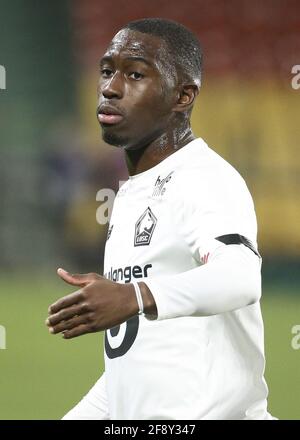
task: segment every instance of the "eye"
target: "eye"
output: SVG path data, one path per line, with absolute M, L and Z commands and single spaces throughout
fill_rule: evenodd
M 140 79 L 144 78 L 144 75 L 138 72 L 132 72 L 129 74 L 129 78 L 131 78 L 137 81 L 142 80 Z
M 111 76 L 112 72 L 112 70 L 108 68 L 104 68 L 102 69 L 101 70 L 101 75 L 105 78 L 109 78 Z

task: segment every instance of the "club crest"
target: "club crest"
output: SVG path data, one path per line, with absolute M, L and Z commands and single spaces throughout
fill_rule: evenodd
M 135 227 L 134 246 L 140 246 L 149 245 L 155 228 L 157 223 L 157 219 L 149 207 L 148 207 L 140 217 L 136 223 Z

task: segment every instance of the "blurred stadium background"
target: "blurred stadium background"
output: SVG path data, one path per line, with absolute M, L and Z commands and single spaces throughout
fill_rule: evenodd
M 153 1 L 141 0 L 137 3 L 117 0 L 110 4 L 101 0 L 44 1 L 24 0 L 0 1 L 0 64 L 6 68 L 7 90 L 0 90 L 0 177 L 1 199 L 0 230 L 0 324 L 6 328 L 6 350 L 0 349 L 0 419 L 58 419 L 82 397 L 103 371 L 102 335 L 94 334 L 70 342 L 48 335 L 44 323 L 49 303 L 72 290 L 56 279 L 56 268 L 61 266 L 73 272 L 102 271 L 102 255 L 107 226 L 97 224 L 95 215 L 100 203 L 96 201 L 96 192 L 103 187 L 117 189 L 119 180 L 127 179 L 122 153 L 102 143 L 95 115 L 98 62 L 101 54 L 116 31 L 129 20 L 150 16 L 159 16 L 176 20 L 190 27 L 199 37 L 205 53 L 205 67 L 203 87 L 193 115 L 193 129 L 238 169 L 245 178 L 254 198 L 258 218 L 260 250 L 263 256 L 263 297 L 262 304 L 265 326 L 267 366 L 266 375 L 270 390 L 270 411 L 279 418 L 300 419 L 300 350 L 291 349 L 292 327 L 300 323 L 300 208 L 299 199 L 300 165 L 299 140 L 300 136 L 299 113 L 300 91 L 292 88 L 292 66 L 300 63 L 300 4 L 298 0 L 235 0 Z

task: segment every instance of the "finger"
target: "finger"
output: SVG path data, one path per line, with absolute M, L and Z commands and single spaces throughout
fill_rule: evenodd
M 81 303 L 65 308 L 60 311 L 49 316 L 46 320 L 46 325 L 50 327 L 51 326 L 57 325 L 60 321 L 65 321 L 77 315 L 81 315 L 85 313 L 89 312 L 89 308 L 87 304 L 85 303 Z
M 79 286 L 84 286 L 90 282 L 91 280 L 89 274 L 71 274 L 61 268 L 59 268 L 58 270 L 57 268 L 57 273 L 60 277 L 63 280 L 67 283 L 72 285 Z
M 83 292 L 81 289 L 68 295 L 60 299 L 51 305 L 48 309 L 49 314 L 53 314 L 56 313 L 65 308 L 73 305 L 83 300 Z
M 88 315 L 87 313 L 86 315 L 84 315 L 76 316 L 68 320 L 64 321 L 62 321 L 56 325 L 49 327 L 49 331 L 51 334 L 55 334 L 69 330 L 70 330 L 79 326 L 83 324 L 87 324 L 89 320 Z
M 70 330 L 67 330 L 63 332 L 63 338 L 66 339 L 70 339 L 89 333 L 91 333 L 91 330 L 88 324 L 82 324 Z

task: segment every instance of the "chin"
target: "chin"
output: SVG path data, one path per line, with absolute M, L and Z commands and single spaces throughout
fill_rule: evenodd
M 107 144 L 118 147 L 123 147 L 128 144 L 128 139 L 119 135 L 118 135 L 115 133 L 110 133 L 103 129 L 102 134 L 102 138 Z
M 132 138 L 130 138 L 123 135 L 118 134 L 109 130 L 103 129 L 102 132 L 102 138 L 104 142 L 110 145 L 118 147 L 128 151 L 130 151 L 138 150 L 142 149 L 150 143 L 150 138 L 145 139 L 141 139 L 137 136 L 133 142 Z

